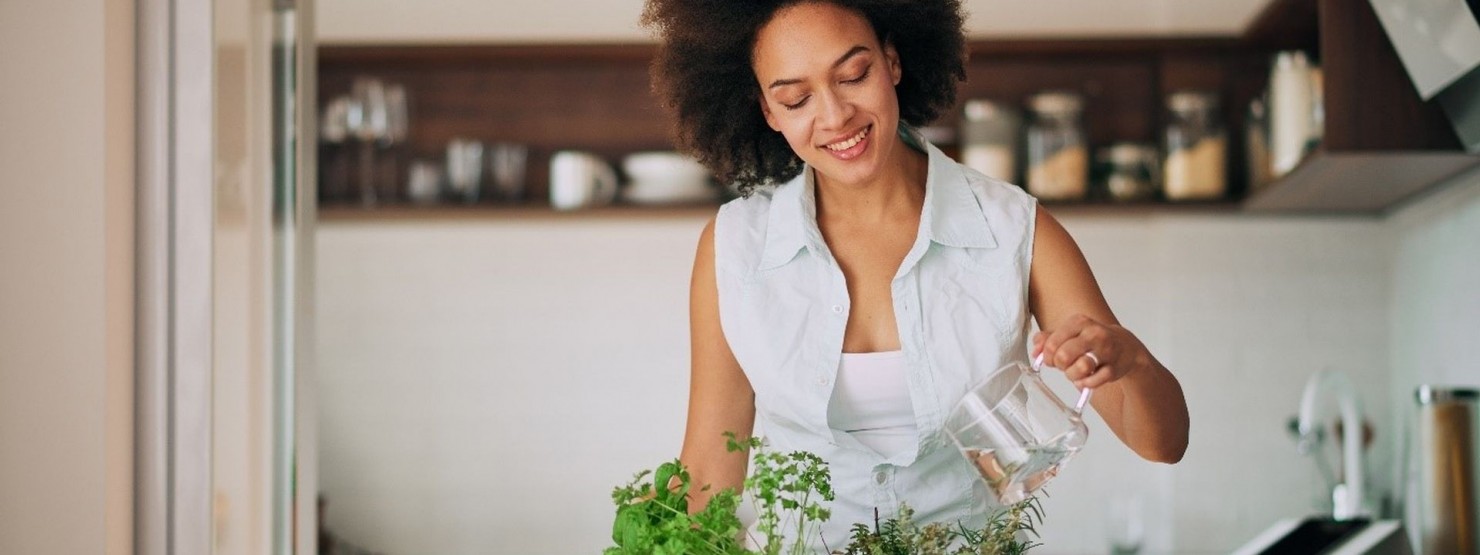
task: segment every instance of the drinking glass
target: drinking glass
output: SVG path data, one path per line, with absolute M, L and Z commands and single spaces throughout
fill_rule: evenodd
M 484 165 L 485 147 L 481 141 L 459 138 L 450 141 L 446 151 L 446 174 L 452 197 L 465 203 L 472 204 L 479 200 L 482 184 L 482 177 Z
M 1107 531 L 1111 555 L 1137 555 L 1141 551 L 1144 535 L 1143 514 L 1139 495 L 1123 493 L 1111 496 L 1107 508 Z
M 360 144 L 360 164 L 358 188 L 362 205 L 373 206 L 379 202 L 380 193 L 376 178 L 375 148 L 376 142 L 386 135 L 388 127 L 388 115 L 384 84 L 376 78 L 360 77 L 355 79 L 352 85 L 352 93 L 353 101 L 349 118 L 350 130 Z
M 442 166 L 433 162 L 421 160 L 411 162 L 408 173 L 407 197 L 412 203 L 425 205 L 434 204 L 440 199 L 442 176 Z
M 500 142 L 489 145 L 488 152 L 491 187 L 496 193 L 499 200 L 507 202 L 518 202 L 523 201 L 526 187 L 526 163 L 528 156 L 528 147 L 522 144 L 506 142 Z
M 384 106 L 386 118 L 386 126 L 383 134 L 377 138 L 376 146 L 379 151 L 380 165 L 376 172 L 377 189 L 382 200 L 397 200 L 405 194 L 401 189 L 401 161 L 409 130 L 408 103 L 405 86 L 398 84 L 385 84 L 384 89 Z

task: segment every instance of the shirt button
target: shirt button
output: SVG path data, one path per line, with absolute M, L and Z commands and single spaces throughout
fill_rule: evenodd
M 875 473 L 875 480 L 877 484 L 882 485 L 886 483 L 888 477 L 886 473 L 882 471 Z
M 816 381 L 816 383 L 820 386 L 825 386 L 827 385 L 829 380 L 825 377 L 819 377 Z
M 833 305 L 832 308 L 833 313 L 838 314 L 842 314 L 844 309 L 841 305 Z

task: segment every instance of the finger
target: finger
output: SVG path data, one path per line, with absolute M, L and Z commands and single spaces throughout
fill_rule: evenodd
M 1076 382 L 1086 379 L 1096 372 L 1098 365 L 1093 358 L 1081 353 L 1080 355 L 1072 359 L 1062 367 L 1067 378 L 1072 381 Z
M 1061 369 L 1066 370 L 1085 352 L 1092 348 L 1084 336 L 1080 335 L 1065 339 L 1044 358 L 1048 365 Z
M 1075 382 L 1075 386 L 1080 389 L 1091 389 L 1099 387 L 1118 379 L 1118 371 L 1112 365 L 1101 366 L 1092 374 L 1085 378 Z
M 1046 353 L 1045 360 L 1056 360 L 1056 353 L 1066 341 L 1079 335 L 1083 329 L 1095 323 L 1089 318 L 1082 315 L 1076 315 L 1069 318 L 1054 330 L 1048 332 L 1041 350 Z M 1071 361 L 1064 361 L 1063 364 L 1067 364 Z
M 1047 337 L 1047 334 L 1042 331 L 1039 331 L 1034 333 L 1031 340 L 1031 353 L 1030 357 L 1036 357 L 1042 350 L 1043 344 Z

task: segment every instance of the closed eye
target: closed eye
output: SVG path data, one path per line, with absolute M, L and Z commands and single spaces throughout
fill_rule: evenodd
M 862 82 L 867 79 L 870 75 L 871 70 L 871 66 L 867 67 L 863 73 L 857 77 L 852 79 L 842 81 L 843 83 L 848 84 L 857 84 Z
M 800 108 L 804 106 L 810 98 L 810 94 L 809 96 L 803 98 L 795 103 L 791 104 L 787 104 L 783 103 L 783 106 L 788 110 L 795 110 Z

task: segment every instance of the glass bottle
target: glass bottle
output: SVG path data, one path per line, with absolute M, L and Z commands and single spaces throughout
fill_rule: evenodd
M 971 99 L 964 102 L 961 125 L 962 164 L 990 177 L 1009 182 L 1016 182 L 1016 167 L 1021 119 L 1017 111 L 1001 103 L 985 99 Z
M 1086 197 L 1088 182 L 1088 154 L 1081 117 L 1083 101 L 1076 93 L 1054 91 L 1036 94 L 1029 99 L 1032 120 L 1027 130 L 1026 160 L 1028 168 L 1026 184 L 1029 193 L 1043 200 L 1078 200 Z
M 1226 176 L 1226 134 L 1217 116 L 1218 99 L 1213 93 L 1198 91 L 1178 91 L 1168 96 L 1166 104 L 1169 114 L 1164 136 L 1165 141 L 1163 166 L 1164 192 L 1167 200 L 1209 200 L 1223 197 L 1227 191 Z

